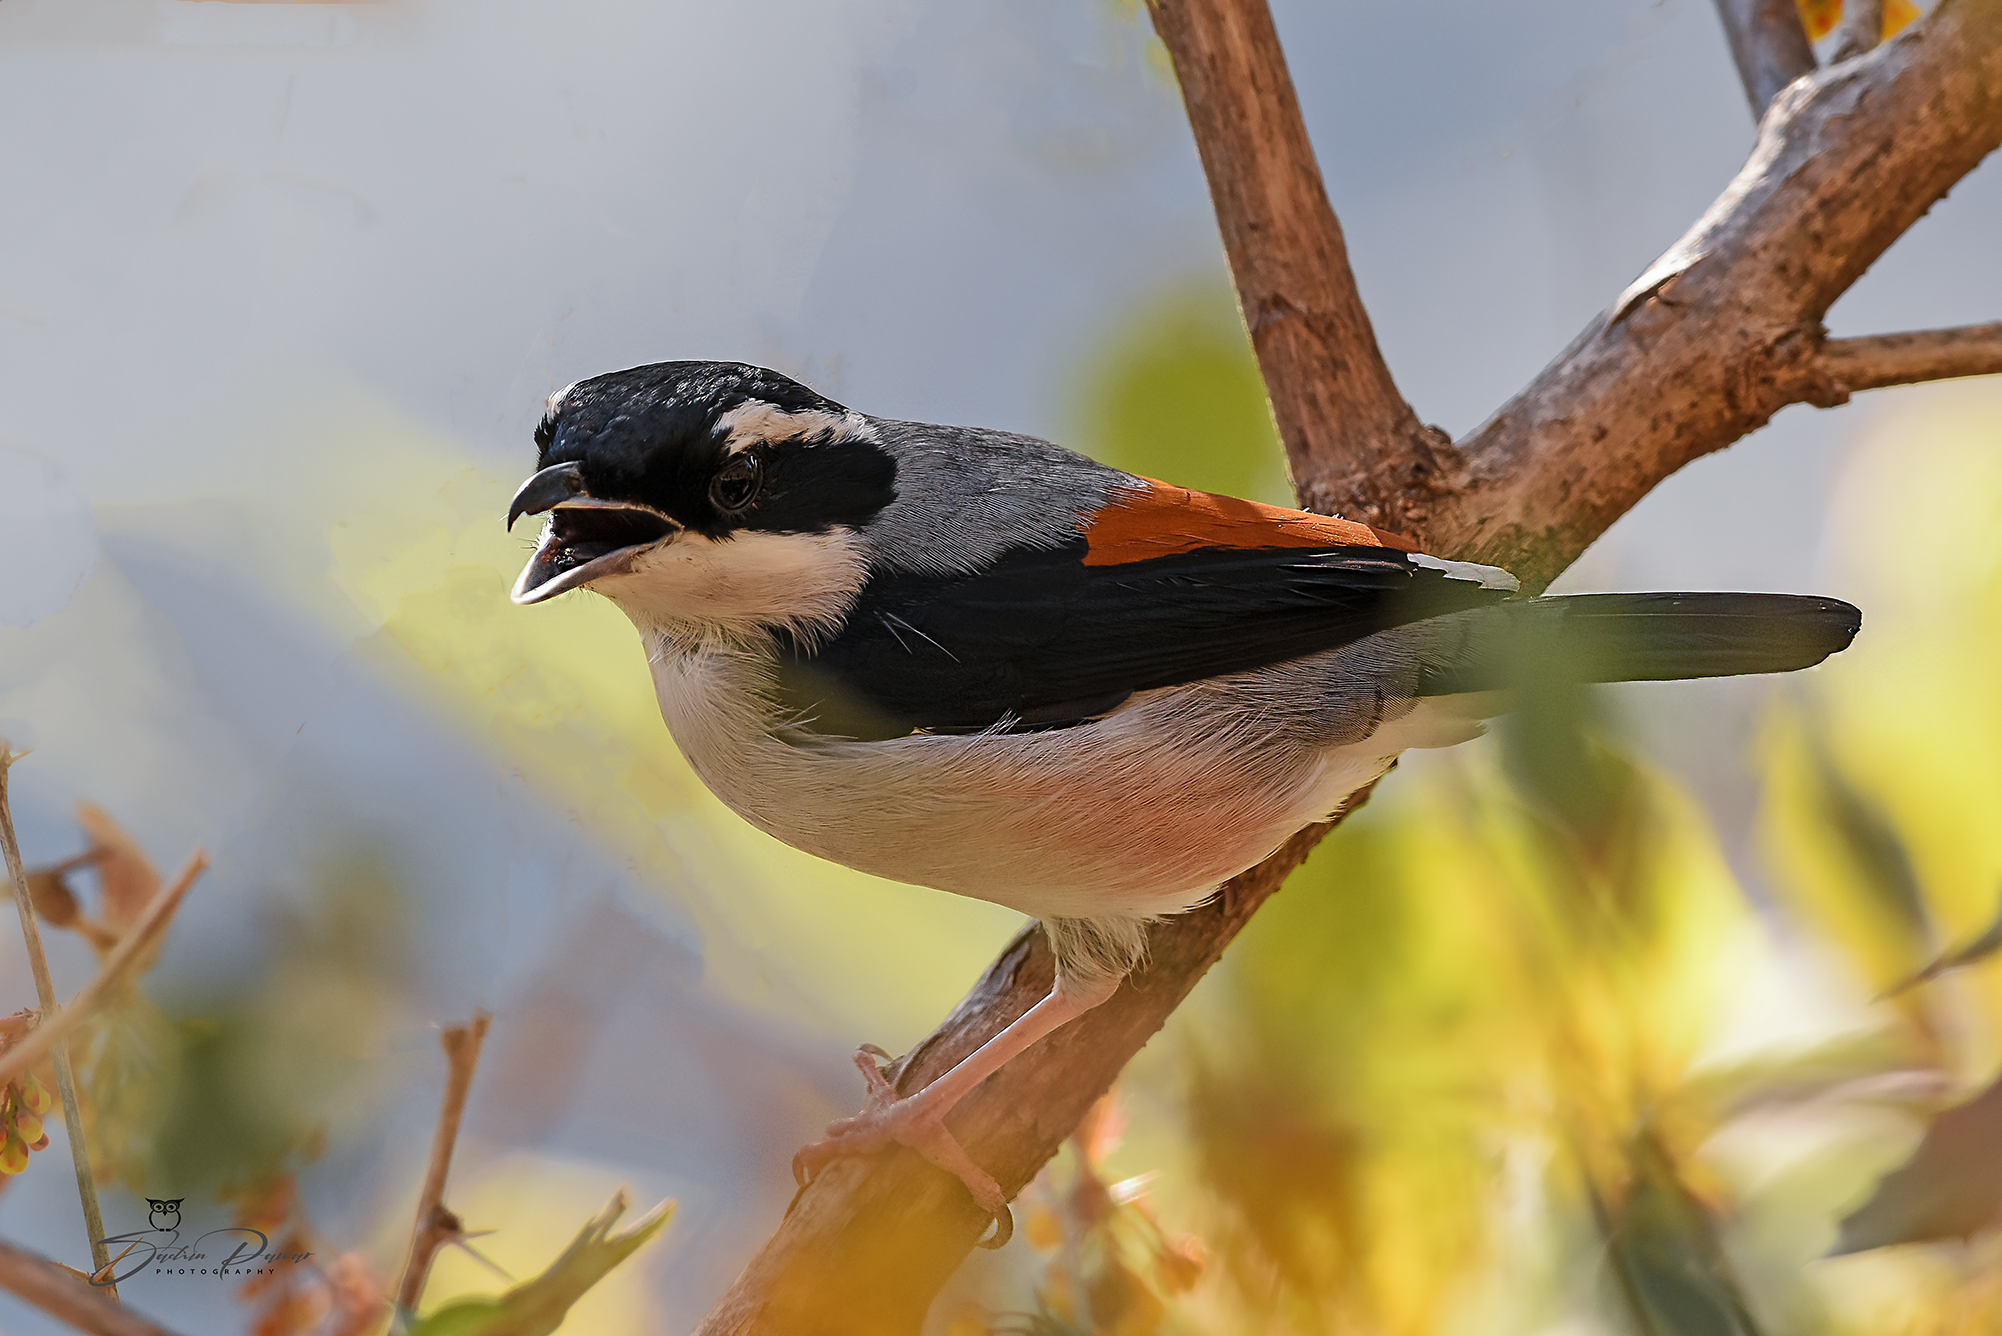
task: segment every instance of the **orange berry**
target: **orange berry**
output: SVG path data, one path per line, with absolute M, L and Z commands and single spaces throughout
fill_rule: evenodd
M 54 1102 L 48 1090 L 32 1075 L 28 1075 L 20 1082 L 22 1101 L 32 1113 L 39 1115 L 47 1112 Z
M 29 1158 L 29 1151 L 27 1146 L 18 1136 L 10 1134 L 0 1149 L 0 1174 L 13 1175 L 18 1174 L 26 1168 Z
M 45 1139 L 45 1131 L 42 1119 L 34 1113 L 23 1111 L 16 1116 L 13 1126 L 15 1134 L 24 1142 L 32 1146 L 36 1142 Z

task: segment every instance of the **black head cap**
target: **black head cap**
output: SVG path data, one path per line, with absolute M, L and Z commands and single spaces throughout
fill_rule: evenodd
M 631 368 L 579 381 L 555 397 L 535 434 L 539 470 L 574 462 L 584 491 L 597 499 L 640 503 L 667 514 L 691 531 L 717 538 L 741 529 L 815 533 L 839 525 L 860 526 L 894 499 L 896 466 L 862 416 L 777 372 L 741 363 L 678 361 Z

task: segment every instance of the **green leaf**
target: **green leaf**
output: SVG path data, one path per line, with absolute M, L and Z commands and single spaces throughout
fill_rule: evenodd
M 1833 843 L 1853 865 L 1864 885 L 1878 897 L 1887 915 L 1904 926 L 1915 944 L 1924 942 L 1932 929 L 1925 898 L 1900 833 L 1887 815 L 1849 781 L 1823 748 L 1811 746 L 1809 755 L 1818 777 L 1825 831 Z
M 1635 1145 L 1633 1190 L 1610 1225 L 1609 1254 L 1622 1299 L 1637 1328 L 1653 1336 L 1758 1336 L 1759 1329 L 1721 1245 L 1717 1220 L 1683 1183 L 1672 1162 L 1652 1136 L 1643 1135 Z
M 1962 945 L 1942 953 L 1908 978 L 1886 990 L 1886 996 L 1894 996 L 1922 983 L 1928 982 L 1947 972 L 1985 959 L 2002 949 L 2002 905 L 1998 905 L 1997 914 L 1977 937 Z
M 1784 710 L 1775 712 L 1765 730 L 1766 790 L 1763 831 L 1791 909 L 1835 942 L 1872 991 L 1881 993 L 1904 980 L 1936 952 L 1933 921 L 1903 836 L 1886 811 L 1854 785 L 1833 760 L 1818 734 L 1827 728 Z M 1921 1027 L 1927 1022 L 1909 1006 L 1902 1008 Z
M 662 1202 L 625 1232 L 614 1236 L 610 1231 L 629 1203 L 622 1189 L 601 1213 L 588 1222 L 565 1251 L 542 1274 L 498 1297 L 465 1298 L 445 1305 L 408 1328 L 405 1336 L 548 1336 L 557 1331 L 570 1307 L 588 1290 L 670 1222 L 677 1205 L 672 1201 Z

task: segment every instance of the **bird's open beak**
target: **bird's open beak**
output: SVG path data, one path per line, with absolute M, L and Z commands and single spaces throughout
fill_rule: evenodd
M 568 463 L 545 468 L 526 481 L 513 499 L 507 519 L 509 529 L 523 514 L 551 514 L 536 551 L 523 570 L 510 596 L 517 604 L 533 604 L 627 568 L 638 553 L 672 540 L 682 527 L 671 518 L 645 505 L 597 499 L 588 495 L 578 464 Z

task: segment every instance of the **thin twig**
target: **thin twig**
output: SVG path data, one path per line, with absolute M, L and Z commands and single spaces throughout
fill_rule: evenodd
M 1817 63 L 1794 0 L 1715 0 L 1755 120 L 1761 120 L 1776 94 L 1800 77 L 1817 69 Z
M 1708 211 L 1555 360 L 1458 447 L 1462 470 L 1423 535 L 1438 551 L 1511 569 L 1526 591 L 1540 591 L 1577 553 L 1669 473 L 1756 430 L 1788 403 L 1837 404 L 1844 394 L 1822 361 L 1823 323 L 1832 304 L 1903 234 L 2002 141 L 2002 0 L 1943 0 L 1909 32 L 1868 57 L 1823 71 L 1777 99 L 1742 170 Z
M 20 757 L 6 740 L 0 740 L 0 849 L 4 854 L 40 1003 L 42 1027 L 60 1025 L 61 1014 L 29 893 L 28 882 L 14 827 L 8 793 L 11 766 Z M 56 1041 L 50 1046 L 93 1264 L 93 1272 L 102 1272 L 110 1264 L 106 1236 L 85 1137 L 72 1066 L 66 1045 Z M 119 1298 L 114 1283 L 102 1287 L 113 1302 Z
M 1836 44 L 1831 54 L 1831 63 L 1839 63 L 1867 53 L 1878 45 L 1882 39 L 1883 16 L 1883 0 L 1846 0 L 1843 17 Z
M 1820 359 L 1831 380 L 1850 391 L 1962 377 L 2002 374 L 2002 321 L 1989 324 L 1826 341 Z
M 175 1336 L 172 1332 L 113 1301 L 104 1294 L 111 1286 L 93 1287 L 76 1278 L 74 1270 L 34 1252 L 0 1241 L 0 1287 L 79 1331 L 98 1336 Z
M 164 934 L 183 899 L 209 863 L 205 854 L 197 849 L 175 882 L 157 893 L 135 925 L 117 944 L 104 962 L 98 975 L 53 1017 L 46 1013 L 39 1024 L 0 1058 L 0 1086 L 31 1068 L 86 1020 L 116 991 Z
M 446 1027 L 440 1041 L 448 1059 L 449 1069 L 444 1100 L 434 1138 L 429 1166 L 420 1196 L 411 1245 L 397 1295 L 398 1309 L 412 1313 L 421 1297 L 437 1249 L 462 1234 L 459 1219 L 442 1205 L 444 1190 L 464 1110 L 482 1046 L 492 1019 L 490 1012 L 476 1011 L 469 1024 Z

